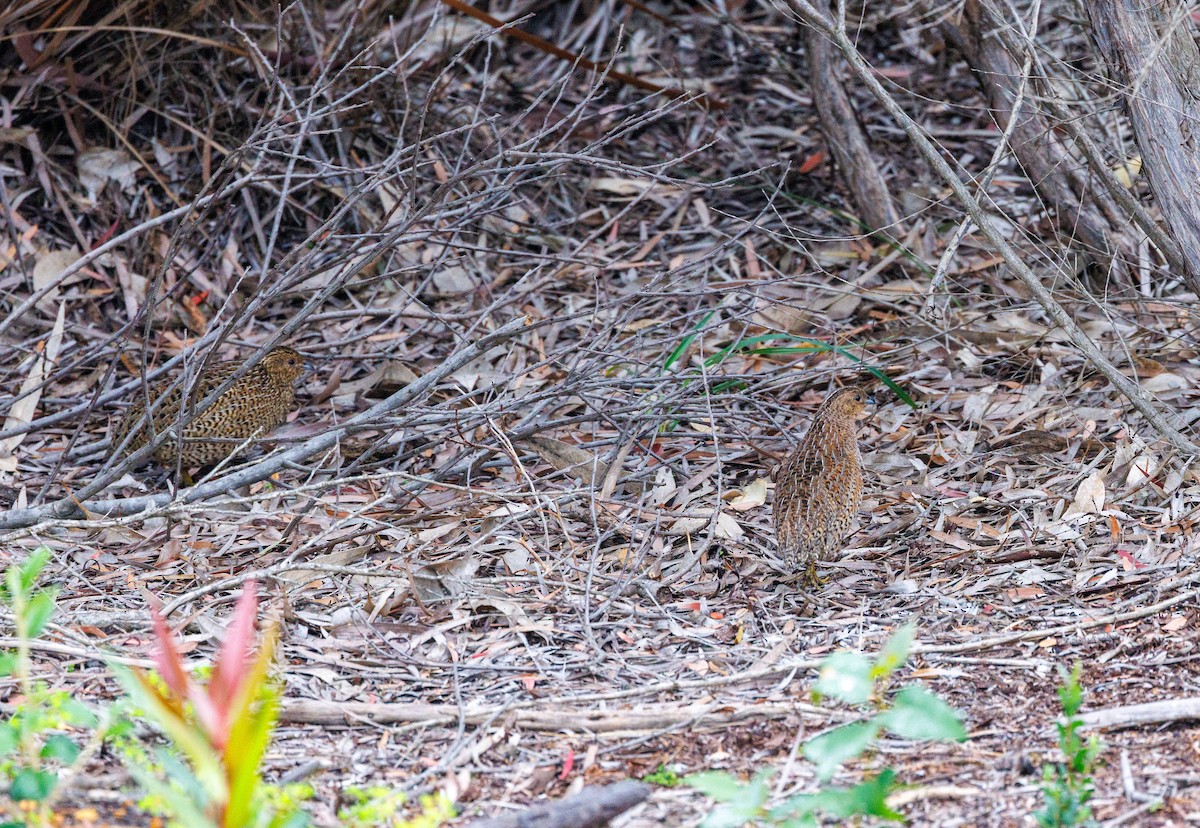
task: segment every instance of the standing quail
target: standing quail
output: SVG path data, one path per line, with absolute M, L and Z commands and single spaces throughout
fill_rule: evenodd
M 186 417 L 182 429 L 183 442 L 181 450 L 174 438 L 166 439 L 153 453 L 154 459 L 165 465 L 174 463 L 178 455 L 183 467 L 213 465 L 234 454 L 247 438 L 263 435 L 284 422 L 295 401 L 294 384 L 304 373 L 304 360 L 298 352 L 287 346 L 274 349 L 199 414 Z M 165 380 L 151 387 L 152 423 L 143 424 L 130 441 L 127 452 L 134 453 L 159 433 L 171 427 L 179 427 L 180 408 L 183 397 L 182 388 L 176 387 L 154 408 L 170 384 Z M 235 360 L 216 364 L 201 373 L 188 397 L 189 410 L 222 384 L 242 363 Z M 138 396 L 115 428 L 112 445 L 115 449 L 144 416 L 145 396 L 139 388 Z
M 817 582 L 816 567 L 818 562 L 828 560 L 840 552 L 861 501 L 863 482 L 861 457 L 856 437 L 856 419 L 874 399 L 863 388 L 847 387 L 829 394 L 816 412 L 811 427 L 799 445 L 780 466 L 776 474 L 774 520 L 777 543 L 792 570 L 805 569 L 809 583 Z

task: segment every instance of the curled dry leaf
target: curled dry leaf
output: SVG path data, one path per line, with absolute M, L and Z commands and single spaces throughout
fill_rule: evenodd
M 533 435 L 521 441 L 531 446 L 538 455 L 557 470 L 568 472 L 580 479 L 591 489 L 596 490 L 601 486 L 609 467 L 593 453 L 576 445 L 548 437 Z
M 766 500 L 767 478 L 757 478 L 748 485 L 728 503 L 729 508 L 738 511 L 748 511 L 763 506 Z
M 141 166 L 126 150 L 102 148 L 92 148 L 81 152 L 77 159 L 77 165 L 80 181 L 87 193 L 88 201 L 93 202 L 109 180 L 115 181 L 122 191 L 127 191 L 134 185 L 136 173 Z
M 1081 482 L 1073 502 L 1065 512 L 1064 517 L 1079 515 L 1099 514 L 1104 507 L 1106 492 L 1103 476 L 1097 472 L 1093 472 L 1090 476 Z

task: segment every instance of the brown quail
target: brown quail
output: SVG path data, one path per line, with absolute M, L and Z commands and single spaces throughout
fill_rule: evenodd
M 278 347 L 267 353 L 261 361 L 235 382 L 208 407 L 198 414 L 184 419 L 182 451 L 174 439 L 165 440 L 154 452 L 153 458 L 164 465 L 173 464 L 178 455 L 183 467 L 213 465 L 231 456 L 247 438 L 263 435 L 284 422 L 295 401 L 295 383 L 304 372 L 304 358 L 290 347 Z M 127 446 L 127 453 L 137 451 L 158 433 L 178 425 L 183 388 L 177 387 L 152 411 L 153 426 L 144 423 Z M 233 375 L 242 362 L 236 360 L 217 363 L 201 373 L 188 397 L 189 410 Z M 137 397 L 114 430 L 112 446 L 116 448 L 144 415 L 146 397 L 139 388 Z M 166 381 L 151 386 L 149 395 L 153 407 L 170 384 Z
M 840 551 L 861 501 L 863 482 L 861 457 L 856 437 L 856 419 L 873 400 L 865 389 L 850 387 L 836 390 L 826 398 L 815 414 L 811 427 L 797 448 L 780 466 L 776 474 L 774 521 L 778 546 L 792 570 L 804 570 L 810 583 L 817 582 L 816 567 L 818 562 L 831 559 Z

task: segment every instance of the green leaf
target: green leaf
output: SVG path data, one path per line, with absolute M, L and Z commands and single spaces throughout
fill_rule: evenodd
M 203 826 L 211 828 L 213 821 L 204 811 L 207 803 L 202 794 L 195 795 L 161 779 L 149 769 L 132 761 L 124 765 L 146 793 L 160 800 L 164 812 L 172 818 L 174 824 L 182 826 Z M 194 778 L 191 783 L 196 784 Z
M 889 676 L 903 665 L 907 659 L 915 637 L 916 625 L 914 621 L 910 621 L 895 632 L 888 641 L 876 658 L 874 666 L 871 671 L 874 678 L 880 678 Z
M 732 802 L 740 797 L 744 784 L 736 777 L 726 771 L 705 771 L 685 776 L 682 781 L 687 785 L 696 789 L 718 802 Z
M 1059 671 L 1063 684 L 1057 691 L 1065 716 L 1069 718 L 1074 716 L 1082 706 L 1083 694 L 1083 689 L 1080 683 L 1081 665 L 1077 662 L 1069 673 L 1060 666 Z
M 28 639 L 33 639 L 41 634 L 54 611 L 57 590 L 41 590 L 31 598 L 21 619 L 22 635 Z
M 961 714 L 933 693 L 920 686 L 909 686 L 896 693 L 893 706 L 878 717 L 878 721 L 893 734 L 903 738 L 921 740 L 963 741 L 967 738 Z
M 710 812 L 699 824 L 698 828 L 741 828 L 756 818 L 756 813 L 747 814 L 740 808 L 730 805 L 723 805 Z
M 0 677 L 11 675 L 15 670 L 17 663 L 17 654 L 12 651 L 4 651 L 0 653 Z
M 851 704 L 862 704 L 869 700 L 873 688 L 870 661 L 862 654 L 850 652 L 839 652 L 831 655 L 823 661 L 820 667 L 818 680 L 814 686 L 814 691 L 824 696 L 829 696 Z
M 74 741 L 65 735 L 56 733 L 48 735 L 40 752 L 40 756 L 45 759 L 54 759 L 68 765 L 76 759 L 80 751 Z
M 310 816 L 306 813 L 302 811 L 296 811 L 286 816 L 284 820 L 278 824 L 278 828 L 306 828 L 312 824 Z
M 722 774 L 729 778 L 716 783 L 720 789 L 732 798 L 722 800 L 726 804 L 710 813 L 700 825 L 700 828 L 738 828 L 748 822 L 757 820 L 762 814 L 763 808 L 770 795 L 768 781 L 773 773 L 773 769 L 763 769 L 750 782 L 742 784 L 728 774 Z M 730 779 L 735 783 L 736 788 L 732 789 L 727 786 Z M 708 776 L 710 771 L 694 775 L 702 777 Z
M 51 772 L 29 768 L 22 768 L 14 775 L 9 794 L 11 799 L 18 802 L 23 801 L 41 802 L 47 798 L 53 790 L 57 781 L 56 775 Z
M 99 721 L 95 713 L 85 705 L 75 699 L 67 697 L 61 704 L 61 709 L 65 722 L 74 726 L 91 729 L 98 725 Z
M 0 757 L 6 756 L 17 751 L 19 744 L 18 729 L 19 725 L 14 724 L 11 720 L 0 722 Z
M 857 813 L 875 816 L 894 821 L 903 821 L 903 816 L 886 805 L 886 800 L 895 787 L 894 781 L 895 775 L 894 771 L 890 768 L 883 771 L 877 776 L 867 780 L 850 789 L 850 796 Z
M 805 743 L 803 747 L 804 756 L 816 765 L 816 770 L 819 780 L 823 783 L 829 780 L 844 761 L 857 757 L 866 751 L 881 730 L 879 726 L 873 718 L 872 720 L 844 725 L 816 737 Z
M 814 816 L 820 814 L 842 820 L 857 816 L 872 815 L 890 819 L 901 819 L 899 815 L 886 806 L 886 798 L 895 788 L 893 771 L 888 770 L 853 787 L 824 788 L 815 794 L 803 794 L 792 798 L 771 813 L 777 824 L 794 825 L 815 825 Z
M 18 566 L 18 582 L 17 587 L 22 595 L 28 595 L 52 555 L 52 551 L 44 545 L 35 549 L 26 560 Z

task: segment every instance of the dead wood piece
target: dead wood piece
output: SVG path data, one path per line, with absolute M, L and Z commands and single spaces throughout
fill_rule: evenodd
M 397 703 L 333 702 L 285 699 L 280 715 L 281 721 L 332 726 L 363 722 L 378 724 L 417 723 L 463 723 L 467 725 L 484 725 L 500 716 L 512 726 L 529 730 L 554 732 L 576 730 L 597 734 L 604 733 L 653 732 L 684 725 L 691 727 L 727 726 L 746 721 L 778 719 L 797 714 L 800 709 L 794 704 L 767 703 L 742 705 L 728 704 L 644 705 L 635 710 L 567 710 L 557 706 L 552 711 L 500 706 L 462 708 L 458 706 L 426 703 Z
M 1079 715 L 1084 727 L 1090 729 L 1114 729 L 1187 720 L 1200 720 L 1200 697 L 1183 698 L 1108 708 L 1092 711 Z
M 810 28 L 806 30 L 806 47 L 812 96 L 826 140 L 861 217 L 872 230 L 887 230 L 894 236 L 899 235 L 899 216 L 887 184 L 876 163 L 866 136 L 842 83 L 839 72 L 840 66 L 833 61 L 833 47 L 825 34 Z M 821 4 L 828 12 L 828 4 L 821 0 Z
M 1097 0 L 1083 4 L 1090 19 L 1093 35 L 1115 80 L 1123 86 L 1130 117 L 1151 188 L 1183 255 L 1185 267 L 1183 275 L 1191 289 L 1200 294 L 1200 221 L 1194 208 L 1195 193 L 1200 183 L 1200 105 L 1196 98 L 1197 74 L 1200 58 L 1186 5 L 1171 3 L 1144 3 L 1133 0 Z
M 579 793 L 561 800 L 530 808 L 519 813 L 473 821 L 468 824 L 468 828 L 599 828 L 609 823 L 612 819 L 648 798 L 651 792 L 650 785 L 630 780 L 626 780 L 611 785 L 586 787 Z

